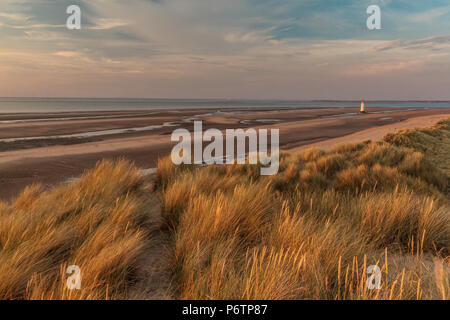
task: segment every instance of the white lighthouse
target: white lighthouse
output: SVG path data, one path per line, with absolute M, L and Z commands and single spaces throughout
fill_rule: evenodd
M 360 113 L 366 113 L 365 108 L 365 102 L 363 99 L 361 102 L 361 106 Z

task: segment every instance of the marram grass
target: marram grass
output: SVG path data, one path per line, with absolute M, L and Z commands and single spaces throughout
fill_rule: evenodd
M 403 131 L 396 135 L 388 135 L 384 141 L 342 145 L 326 151 L 313 148 L 297 154 L 282 154 L 280 174 L 270 177 L 260 177 L 251 166 L 174 167 L 167 158 L 159 162 L 158 178 L 163 205 L 163 214 L 173 239 L 171 272 L 176 282 L 176 297 L 183 299 L 449 299 L 450 202 L 448 196 L 449 174 L 442 160 L 450 154 L 449 121 L 444 121 L 429 129 Z M 367 285 L 370 275 L 366 272 L 370 265 L 377 265 L 381 273 L 381 289 L 370 290 Z M 424 153 L 422 142 L 429 141 L 428 152 Z
M 281 154 L 280 173 L 270 177 L 261 177 L 257 166 L 242 165 L 198 167 L 173 165 L 169 158 L 160 159 L 155 179 L 156 191 L 161 199 L 161 215 L 171 242 L 167 264 L 171 279 L 170 296 L 183 299 L 449 299 L 450 203 L 449 197 L 450 165 L 450 119 L 431 128 L 405 131 L 385 137 L 383 141 L 340 145 L 330 150 L 310 149 L 297 154 Z M 138 169 L 125 160 L 101 162 L 92 170 L 85 173 L 78 182 L 46 190 L 36 185 L 28 187 L 11 203 L 0 203 L 0 299 L 115 299 L 146 298 L 145 292 L 135 294 L 137 276 L 145 266 L 143 262 L 153 241 L 149 233 L 155 226 L 149 212 L 156 206 L 150 202 L 151 191 L 143 186 L 143 180 Z M 66 268 L 70 265 L 78 265 L 82 272 L 82 290 L 68 290 Z M 377 266 L 381 273 L 380 289 L 370 290 L 366 284 L 371 276 L 367 272 L 368 266 Z
M 128 297 L 127 293 L 138 265 L 139 257 L 143 255 L 148 244 L 148 225 L 147 204 L 144 197 L 137 195 L 142 182 L 140 172 L 128 162 L 122 160 L 116 162 L 106 161 L 100 162 L 94 170 L 86 172 L 77 183 L 57 187 L 49 191 L 43 191 L 41 186 L 36 185 L 26 188 L 20 196 L 10 205 L 0 204 L 0 299 L 123 299 Z M 82 283 L 81 290 L 68 290 L 66 269 L 70 265 L 80 266 Z

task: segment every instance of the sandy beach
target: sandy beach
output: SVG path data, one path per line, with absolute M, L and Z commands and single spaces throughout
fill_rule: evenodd
M 88 112 L 51 114 L 0 114 L 0 199 L 7 200 L 14 198 L 25 186 L 34 183 L 41 183 L 45 186 L 51 186 L 55 184 L 80 175 L 85 169 L 93 167 L 101 158 L 127 157 L 143 169 L 154 168 L 158 159 L 169 154 L 173 145 L 170 141 L 170 135 L 174 129 L 185 128 L 193 130 L 193 120 L 202 120 L 204 130 L 211 128 L 225 129 L 230 128 L 257 128 L 280 129 L 280 143 L 282 150 L 297 151 L 310 146 L 316 146 L 325 148 L 342 143 L 381 139 L 385 134 L 403 129 L 430 125 L 442 119 L 450 117 L 450 109 L 420 109 L 408 110 L 396 108 L 371 108 L 368 114 L 360 115 L 357 108 L 310 108 L 306 109 L 284 108 L 256 108 L 252 109 L 202 109 L 159 111 Z

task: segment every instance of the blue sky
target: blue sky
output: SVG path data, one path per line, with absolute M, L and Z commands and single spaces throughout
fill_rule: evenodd
M 0 96 L 145 97 L 200 98 L 325 99 L 450 99 L 450 2 L 446 0 L 179 0 L 1 0 L 0 8 Z M 366 8 L 374 3 L 380 6 L 382 17 L 382 30 L 369 31 L 366 27 Z M 65 26 L 67 6 L 78 4 L 82 11 L 82 29 L 69 31 Z

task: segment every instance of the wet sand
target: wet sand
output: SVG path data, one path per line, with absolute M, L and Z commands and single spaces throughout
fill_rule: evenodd
M 367 140 L 378 140 L 386 133 L 402 128 L 428 125 L 450 116 L 450 109 L 399 110 L 398 108 L 372 108 L 368 114 L 359 115 L 356 108 L 318 108 L 300 109 L 286 108 L 272 109 L 263 108 L 259 109 L 211 109 L 159 111 L 138 111 L 56 114 L 16 114 L 0 115 L 0 199 L 7 200 L 14 198 L 27 184 L 40 183 L 48 187 L 81 174 L 84 169 L 91 168 L 102 158 L 126 157 L 134 161 L 136 165 L 144 169 L 155 167 L 158 158 L 169 155 L 174 144 L 170 142 L 170 135 L 174 129 L 185 128 L 193 130 L 193 120 L 203 120 L 203 129 L 214 128 L 224 130 L 230 128 L 265 128 L 280 129 L 280 145 L 283 150 L 297 150 L 311 145 L 324 146 L 347 142 Z M 154 129 L 139 131 L 132 131 L 137 128 L 144 128 L 156 125 Z M 85 133 L 103 131 L 109 134 L 99 135 L 90 135 Z M 80 133 L 83 137 L 66 137 Z

